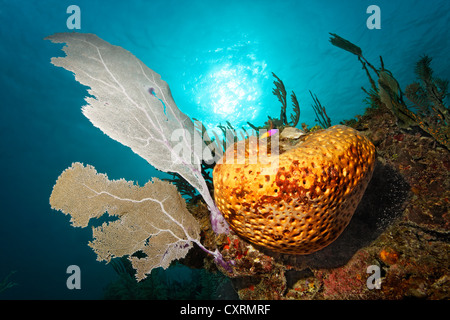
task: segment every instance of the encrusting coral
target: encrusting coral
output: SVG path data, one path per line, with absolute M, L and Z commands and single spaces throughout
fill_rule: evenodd
M 245 144 L 245 148 L 238 146 L 229 148 L 224 157 L 215 167 L 213 172 L 216 204 L 233 230 L 240 236 L 255 244 L 279 252 L 294 254 L 308 254 L 319 250 L 334 241 L 346 227 L 362 197 L 373 172 L 375 159 L 375 147 L 367 138 L 351 128 L 339 125 L 325 130 L 319 130 L 303 136 L 299 143 L 284 153 L 280 152 L 277 169 L 263 157 L 270 158 L 274 154 L 269 154 L 253 141 L 241 141 L 236 144 Z M 251 161 L 253 156 L 258 161 Z

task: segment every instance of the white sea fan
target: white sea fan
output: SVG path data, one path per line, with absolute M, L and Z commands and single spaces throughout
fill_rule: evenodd
M 63 50 L 68 56 L 52 58 L 53 64 L 74 72 L 76 80 L 90 88 L 87 92 L 94 97 L 86 97 L 87 105 L 82 108 L 83 114 L 97 127 L 113 139 L 129 147 L 137 154 L 161 171 L 178 173 L 200 192 L 210 210 L 212 226 L 216 233 L 228 233 L 228 225 L 214 203 L 201 172 L 201 161 L 209 151 L 189 117 L 179 110 L 173 99 L 168 84 L 161 77 L 128 51 L 118 46 L 112 45 L 93 34 L 71 33 L 58 33 L 46 38 L 56 43 L 67 43 Z

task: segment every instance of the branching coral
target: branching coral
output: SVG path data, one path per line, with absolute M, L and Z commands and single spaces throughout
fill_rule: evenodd
M 450 116 L 448 108 L 444 105 L 444 101 L 448 94 L 448 81 L 433 77 L 433 71 L 430 66 L 432 60 L 433 59 L 425 55 L 416 63 L 415 72 L 419 81 L 411 84 L 406 87 L 405 91 L 407 98 L 411 100 L 415 104 L 422 114 L 426 116 L 432 113 L 436 113 L 440 119 L 450 125 Z

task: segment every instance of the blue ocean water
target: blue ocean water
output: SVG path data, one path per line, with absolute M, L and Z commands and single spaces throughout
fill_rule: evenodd
M 81 29 L 76 31 L 96 34 L 103 39 L 130 51 L 168 82 L 178 107 L 187 114 L 202 121 L 209 127 L 228 121 L 237 128 L 249 121 L 257 125 L 263 124 L 268 115 L 278 118 L 280 106 L 272 91 L 273 83 L 272 72 L 282 79 L 289 91 L 294 90 L 300 102 L 302 121 L 314 126 L 314 116 L 309 89 L 317 95 L 334 124 L 363 113 L 365 93 L 359 87 L 370 85 L 356 57 L 331 45 L 328 40 L 330 32 L 336 33 L 361 47 L 366 58 L 377 66 L 381 54 L 387 68 L 393 73 L 403 88 L 414 80 L 414 64 L 424 53 L 433 58 L 432 66 L 437 77 L 450 79 L 450 32 L 448 28 L 450 1 L 399 0 L 293 1 L 244 0 L 234 1 L 131 0 L 127 1 L 76 1 L 81 13 Z M 91 238 L 91 230 L 70 227 L 69 218 L 50 209 L 49 196 L 58 175 L 74 161 L 93 165 L 113 179 L 124 178 L 137 181 L 142 185 L 152 177 L 163 175 L 129 149 L 114 141 L 93 126 L 80 112 L 87 90 L 75 81 L 72 74 L 50 64 L 50 57 L 62 56 L 61 47 L 42 39 L 56 32 L 67 32 L 67 7 L 75 1 L 29 1 L 25 2 L 0 0 L 0 67 L 1 112 L 0 117 L 0 159 L 2 184 L 0 218 L 0 282 L 11 270 L 17 270 L 10 280 L 18 284 L 0 294 L 0 299 L 98 299 L 103 297 L 103 289 L 116 275 L 110 266 L 96 261 L 95 253 L 86 245 Z M 81 268 L 81 290 L 68 290 L 66 268 L 73 263 Z M 381 9 L 381 29 L 367 29 L 367 6 L 375 4 Z

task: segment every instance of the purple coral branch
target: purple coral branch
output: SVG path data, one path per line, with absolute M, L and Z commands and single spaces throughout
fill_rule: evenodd
M 226 271 L 231 273 L 232 271 L 232 266 L 234 261 L 225 261 L 221 253 L 220 253 L 218 249 L 214 251 L 212 251 L 203 246 L 203 245 L 200 241 L 192 239 L 192 241 L 198 245 L 203 251 L 213 256 L 215 262 L 223 267 Z
M 225 220 L 222 214 L 217 207 L 209 192 L 208 188 L 204 179 L 201 173 L 196 168 L 191 169 L 196 173 L 197 176 L 200 176 L 199 181 L 202 185 L 203 192 L 199 190 L 199 191 L 208 207 L 210 214 L 211 223 L 213 231 L 217 234 L 228 234 L 230 230 L 228 224 Z

